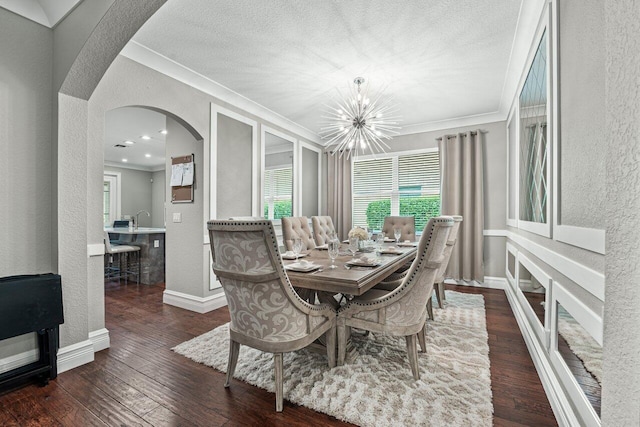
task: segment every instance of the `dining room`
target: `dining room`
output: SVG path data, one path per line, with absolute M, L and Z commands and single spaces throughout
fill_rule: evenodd
M 118 424 L 249 425 L 261 423 L 303 425 L 625 425 L 635 388 L 626 372 L 634 337 L 613 333 L 632 320 L 633 289 L 624 289 L 629 229 L 620 226 L 622 211 L 632 206 L 614 183 L 626 183 L 624 141 L 614 150 L 607 135 L 624 133 L 624 123 L 612 130 L 611 105 L 617 107 L 621 74 L 604 67 L 618 52 L 602 34 L 604 12 L 616 5 L 568 0 L 469 3 L 402 1 L 402 8 L 383 2 L 269 2 L 150 2 L 137 9 L 121 0 L 99 6 L 95 0 L 80 0 L 48 24 L 25 10 L 0 2 L 0 25 L 11 45 L 24 45 L 23 53 L 5 51 L 20 84 L 6 86 L 26 100 L 19 88 L 64 84 L 57 99 L 17 106 L 18 114 L 54 117 L 54 123 L 39 123 L 34 129 L 52 141 L 6 147 L 13 160 L 35 151 L 35 168 L 17 169 L 7 164 L 10 175 L 24 180 L 27 190 L 4 194 L 24 214 L 11 216 L 15 229 L 3 230 L 12 246 L 0 268 L 2 276 L 55 272 L 61 275 L 65 322 L 59 327 L 58 373 L 44 389 L 31 386 L 0 393 L 0 423 Z M 181 178 L 164 188 L 168 252 L 177 263 L 167 268 L 164 280 L 104 280 L 104 220 L 95 214 L 103 204 L 104 143 L 108 112 L 141 107 L 176 118 L 169 132 L 181 148 L 166 159 L 166 168 Z M 38 333 L 0 340 L 0 384 L 38 357 Z M 45 50 L 67 39 L 77 54 L 63 83 L 64 49 Z M 186 123 L 199 141 L 193 150 L 177 130 Z M 196 177 L 186 185 L 182 160 L 189 158 Z M 80 21 L 93 29 L 87 34 L 74 31 Z M 37 202 L 31 202 L 32 187 L 41 189 Z M 122 37 L 109 37 L 117 26 Z

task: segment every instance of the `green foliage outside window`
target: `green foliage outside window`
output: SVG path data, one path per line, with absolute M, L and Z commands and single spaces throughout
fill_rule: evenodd
M 279 219 L 283 217 L 288 217 L 292 216 L 292 200 L 283 200 L 279 201 L 274 201 L 274 219 Z M 268 218 L 268 207 L 266 204 L 264 207 L 264 218 Z
M 430 218 L 435 217 L 440 215 L 440 196 L 417 197 L 409 196 L 403 197 L 401 196 L 399 200 L 401 216 L 415 216 L 415 221 L 416 231 L 421 231 L 424 227 Z M 384 222 L 384 218 L 391 215 L 391 204 L 390 200 L 382 200 L 371 202 L 367 207 L 366 213 L 367 221 L 367 227 L 376 230 L 381 230 Z

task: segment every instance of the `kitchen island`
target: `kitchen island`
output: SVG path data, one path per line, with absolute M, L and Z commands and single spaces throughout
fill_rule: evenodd
M 109 227 L 104 229 L 109 233 L 110 239 L 113 243 L 136 246 L 140 247 L 140 252 L 141 272 L 140 283 L 145 284 L 154 284 L 166 281 L 165 280 L 165 228 L 160 228 L 140 227 L 136 229 L 122 228 L 111 228 Z

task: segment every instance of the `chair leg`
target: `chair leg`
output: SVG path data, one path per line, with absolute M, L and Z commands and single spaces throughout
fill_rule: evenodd
M 276 412 L 282 412 L 283 408 L 283 353 L 275 353 L 274 356 L 275 380 L 276 404 Z
M 427 309 L 428 317 L 430 320 L 434 320 L 433 309 L 432 298 L 429 298 L 427 302 Z
M 335 325 L 327 331 L 326 331 L 325 335 L 327 351 L 328 361 L 329 368 L 334 368 L 336 365 L 336 342 L 337 338 L 336 336 L 337 330 Z
M 436 283 L 436 294 L 439 308 L 444 308 L 444 307 L 443 303 L 445 298 L 444 291 L 444 281 Z
M 410 364 L 413 376 L 415 380 L 419 380 L 420 378 L 418 363 L 416 336 L 415 334 L 406 336 L 407 350 Z
M 346 356 L 347 327 L 343 324 L 338 324 L 337 329 L 338 352 L 337 359 L 337 365 L 340 366 L 344 365 Z
M 426 324 L 426 321 L 424 326 L 423 324 L 423 327 L 417 335 L 418 342 L 420 346 L 421 352 L 425 353 L 426 351 L 425 326 Z
M 230 339 L 230 344 L 228 364 L 227 370 L 226 381 L 223 387 L 228 388 L 230 385 L 230 380 L 232 379 L 236 366 L 239 353 L 240 344 Z

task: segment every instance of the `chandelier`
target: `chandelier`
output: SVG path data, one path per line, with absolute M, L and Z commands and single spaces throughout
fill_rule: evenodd
M 368 151 L 375 156 L 376 153 L 384 153 L 386 148 L 390 148 L 385 141 L 391 139 L 393 134 L 397 134 L 400 128 L 397 124 L 401 117 L 394 115 L 397 111 L 396 105 L 391 104 L 389 98 L 383 100 L 381 91 L 374 97 L 370 98 L 368 85 L 363 89 L 364 78 L 358 76 L 354 81 L 355 87 L 351 88 L 349 95 L 345 97 L 340 93 L 340 99 L 334 101 L 336 106 L 327 109 L 323 118 L 327 120 L 321 128 L 320 135 L 322 139 L 328 139 L 326 146 L 332 155 L 339 153 L 340 157 L 346 153 L 348 159 L 352 155 L 355 159 L 359 154 L 364 154 Z

